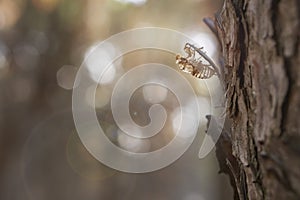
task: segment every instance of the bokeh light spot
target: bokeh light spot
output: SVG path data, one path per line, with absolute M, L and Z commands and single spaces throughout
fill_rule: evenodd
M 77 71 L 77 68 L 71 65 L 64 65 L 64 66 L 60 68 L 57 72 L 56 76 L 57 78 L 57 82 L 59 86 L 65 89 L 69 90 L 73 88 L 76 75 Z

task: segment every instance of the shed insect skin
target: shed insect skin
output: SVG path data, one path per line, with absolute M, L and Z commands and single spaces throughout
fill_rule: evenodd
M 198 48 L 193 45 L 189 43 L 186 43 L 184 47 L 184 51 L 188 54 L 185 58 L 180 55 L 176 55 L 176 64 L 178 64 L 180 68 L 183 72 L 188 73 L 195 77 L 202 79 L 206 79 L 210 78 L 214 75 L 216 75 L 220 77 L 218 69 L 214 63 L 202 50 L 202 48 Z M 210 64 L 203 64 L 200 59 L 203 58 Z M 200 58 L 196 58 L 196 51 L 200 56 Z
M 180 68 L 183 72 L 188 73 L 195 77 L 202 79 L 207 79 L 213 76 L 214 75 L 216 75 L 215 71 L 211 68 L 209 66 L 211 65 L 206 65 L 201 63 L 201 65 L 196 65 L 192 63 L 186 58 L 179 55 L 177 55 L 176 58 L 176 64 L 178 64 Z

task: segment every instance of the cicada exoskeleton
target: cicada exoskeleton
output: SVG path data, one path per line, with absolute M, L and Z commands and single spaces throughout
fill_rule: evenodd
M 214 63 L 213 62 L 202 50 L 202 48 L 197 48 L 189 43 L 186 43 L 184 50 L 188 56 L 184 57 L 180 55 L 176 55 L 176 64 L 178 64 L 180 69 L 181 70 L 186 73 L 188 73 L 195 77 L 202 79 L 207 79 L 213 76 L 213 75 L 217 75 L 219 76 L 218 70 Z M 207 63 L 207 64 L 203 62 L 204 61 L 208 62 Z

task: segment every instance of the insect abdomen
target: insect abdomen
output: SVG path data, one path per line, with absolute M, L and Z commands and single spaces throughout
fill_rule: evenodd
M 199 70 L 200 69 L 196 69 L 193 75 L 194 76 L 201 79 L 207 79 L 213 76 L 214 74 L 215 76 L 215 71 L 209 67 L 208 66 L 204 66 Z

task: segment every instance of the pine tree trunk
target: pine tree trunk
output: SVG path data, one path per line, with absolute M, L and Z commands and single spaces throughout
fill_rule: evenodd
M 221 46 L 221 57 L 223 65 L 222 72 L 226 89 L 227 109 L 227 116 L 232 122 L 230 138 L 230 151 L 226 150 L 224 143 L 218 144 L 225 157 L 219 159 L 220 164 L 225 163 L 221 170 L 228 173 L 236 192 L 235 199 L 285 199 L 289 200 L 300 199 L 300 62 L 300 0 L 225 0 L 222 10 L 216 14 L 216 23 L 217 33 Z

